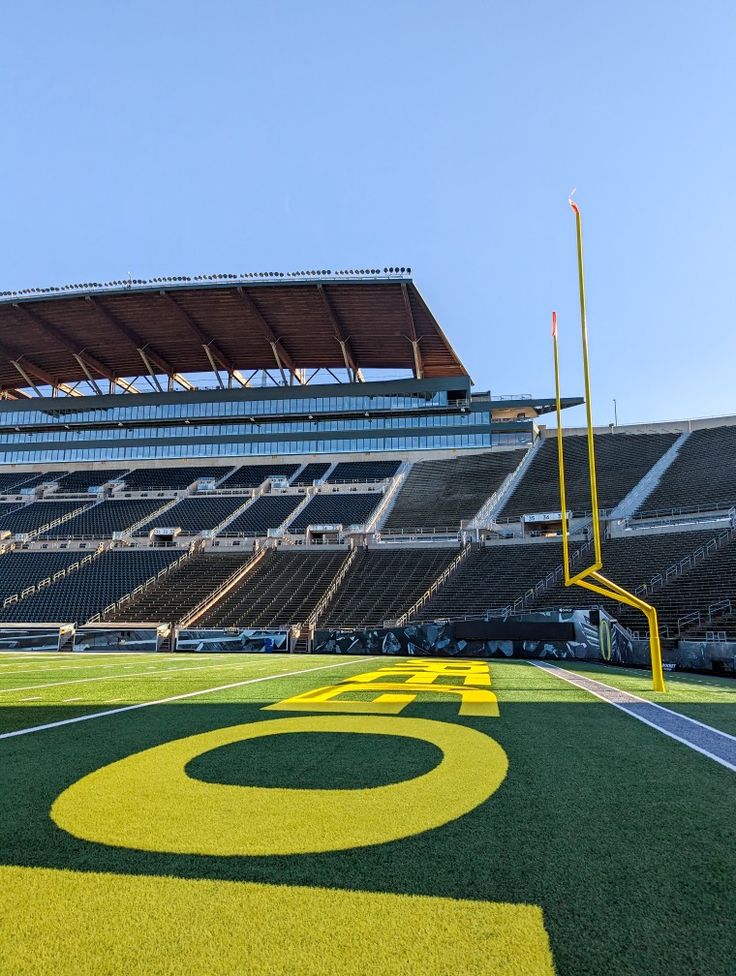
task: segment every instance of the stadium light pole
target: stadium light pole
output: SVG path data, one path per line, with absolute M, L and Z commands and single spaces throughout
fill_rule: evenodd
M 590 566 L 574 575 L 570 573 L 568 525 L 567 520 L 562 424 L 561 419 L 561 401 L 557 325 L 556 312 L 552 313 L 552 328 L 556 397 L 558 462 L 563 543 L 564 586 L 578 585 L 609 599 L 626 604 L 643 612 L 648 621 L 653 690 L 660 692 L 666 692 L 664 679 L 657 613 L 656 608 L 605 577 L 599 571 L 603 567 L 602 558 L 600 520 L 595 462 L 595 447 L 592 414 L 591 392 L 583 263 L 582 226 L 579 207 L 570 198 L 569 203 L 575 215 L 576 227 L 583 363 L 586 405 L 587 438 L 594 549 L 594 561 Z

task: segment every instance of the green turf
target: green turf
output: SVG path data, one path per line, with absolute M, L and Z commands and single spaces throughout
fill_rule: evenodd
M 502 713 L 499 719 L 460 718 L 456 700 L 415 702 L 402 714 L 464 724 L 493 736 L 509 755 L 509 774 L 497 794 L 462 818 L 408 839 L 341 852 L 277 857 L 217 857 L 146 853 L 81 841 L 57 828 L 48 815 L 52 803 L 65 788 L 99 767 L 162 742 L 224 726 L 277 718 L 262 705 L 375 668 L 376 662 L 317 657 L 129 656 L 83 660 L 78 671 L 61 671 L 79 661 L 60 656 L 55 661 L 0 658 L 0 732 L 202 690 L 310 668 L 326 669 L 247 684 L 0 742 L 0 864 L 136 875 L 231 880 L 541 905 L 559 976 L 692 976 L 732 976 L 735 944 L 731 910 L 736 863 L 733 840 L 734 776 L 728 770 L 538 668 L 517 661 L 489 662 Z M 303 735 L 274 744 L 268 738 L 215 750 L 191 763 L 190 774 L 212 782 L 352 788 L 416 776 L 437 762 L 431 748 L 407 748 L 405 740 L 374 743 L 371 736 Z M 674 708 L 718 709 L 721 728 L 736 697 L 728 684 L 690 690 L 686 678 L 666 703 Z M 595 668 L 596 676 L 610 683 L 644 680 L 642 674 Z M 104 680 L 57 685 L 85 676 Z M 53 686 L 17 691 L 33 683 Z

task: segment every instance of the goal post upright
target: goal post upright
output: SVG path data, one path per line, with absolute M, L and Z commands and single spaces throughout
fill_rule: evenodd
M 600 573 L 603 566 L 595 454 L 585 295 L 581 214 L 578 205 L 570 198 L 569 203 L 575 215 L 582 342 L 582 351 L 585 393 L 588 460 L 591 495 L 591 514 L 594 548 L 594 562 L 573 576 L 570 571 L 569 546 L 561 407 L 561 395 L 556 311 L 552 313 L 552 328 L 557 420 L 557 446 L 562 536 L 564 580 L 565 586 L 577 585 L 609 599 L 623 603 L 644 613 L 648 623 L 653 690 L 660 692 L 666 692 L 664 678 L 657 612 L 655 608 Z

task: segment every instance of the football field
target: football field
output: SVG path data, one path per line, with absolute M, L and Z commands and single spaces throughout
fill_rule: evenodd
M 733 976 L 736 945 L 734 918 L 736 775 L 736 682 L 698 676 L 669 676 L 667 696 L 651 694 L 648 674 L 593 665 L 482 660 L 254 655 L 84 655 L 0 654 L 0 973 L 4 976 L 243 974 L 491 976 Z

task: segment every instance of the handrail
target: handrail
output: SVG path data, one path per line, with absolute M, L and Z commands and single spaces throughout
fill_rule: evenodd
M 127 594 L 87 620 L 87 624 L 103 621 L 108 615 L 121 609 L 141 593 L 148 589 L 162 578 L 181 566 L 183 562 L 187 561 L 202 548 L 202 543 L 198 540 L 191 543 L 178 559 L 166 565 L 156 574 L 137 586 Z
M 57 571 L 51 576 L 46 577 L 28 586 L 21 591 L 5 598 L 2 604 L 3 609 L 12 603 L 19 602 L 66 577 L 69 573 L 74 572 L 102 554 L 105 548 L 101 543 L 97 549 L 86 553 L 83 557 Z
M 441 574 L 432 583 L 411 607 L 396 619 L 396 626 L 401 626 L 413 617 L 428 601 L 434 594 L 455 571 L 460 564 L 466 559 L 471 550 L 471 543 L 466 543 Z
M 311 632 L 316 625 L 317 621 L 333 598 L 357 556 L 358 549 L 354 547 L 350 551 L 348 555 L 339 568 L 332 582 L 304 623 L 295 626 L 301 631 L 305 626 Z
M 190 626 L 208 609 L 217 603 L 245 576 L 261 561 L 269 550 L 262 548 L 253 554 L 252 558 L 239 567 L 216 588 L 187 613 L 179 622 L 179 626 L 183 628 Z
M 707 542 L 699 545 L 690 553 L 651 577 L 649 581 L 638 586 L 635 591 L 635 595 L 646 597 L 675 579 L 692 570 L 697 563 L 705 560 L 736 538 L 736 526 L 732 525 Z

